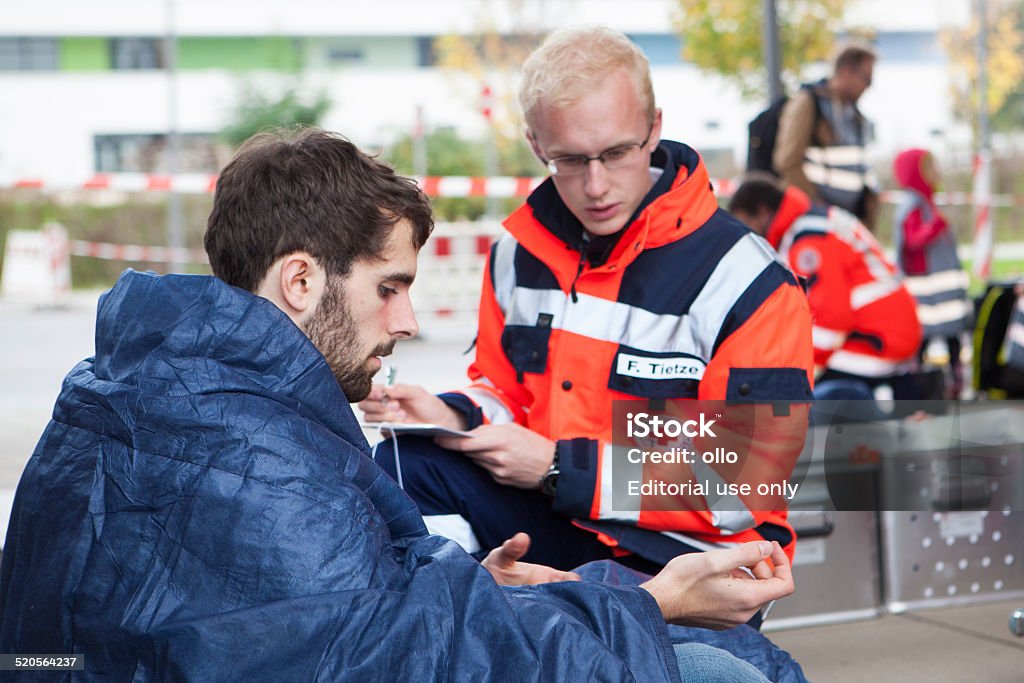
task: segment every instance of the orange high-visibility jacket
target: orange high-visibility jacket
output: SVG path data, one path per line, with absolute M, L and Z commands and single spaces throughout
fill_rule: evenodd
M 576 519 L 577 525 L 596 531 L 604 542 L 654 557 L 671 557 L 676 543 L 669 535 L 636 529 L 682 534 L 688 542 L 730 543 L 761 539 L 769 527 L 791 554 L 794 536 L 783 511 L 723 514 L 692 510 L 623 512 L 612 509 L 610 488 L 612 400 L 621 399 L 684 399 L 807 402 L 811 397 L 812 359 L 809 307 L 800 285 L 766 242 L 719 208 L 698 153 L 683 144 L 663 141 L 653 159 L 666 167 L 635 216 L 619 237 L 602 246 L 607 254 L 592 260 L 594 249 L 578 246 L 583 229 L 561 200 L 549 178 L 504 223 L 509 233 L 493 246 L 483 284 L 476 358 L 469 370 L 472 386 L 441 398 L 467 414 L 471 424 L 518 422 L 558 442 L 560 471 L 554 509 Z M 673 371 L 656 377 L 630 371 L 630 359 L 656 360 Z
M 900 372 L 902 364 L 914 357 L 922 341 L 921 326 L 917 317 L 915 300 L 904 285 L 898 269 L 886 256 L 880 244 L 853 215 L 840 208 L 812 206 L 810 199 L 799 188 L 789 187 L 767 233 L 767 239 L 788 261 L 794 272 L 807 280 L 809 300 L 814 321 L 813 332 L 815 365 L 820 374 L 825 368 L 868 378 L 884 377 Z

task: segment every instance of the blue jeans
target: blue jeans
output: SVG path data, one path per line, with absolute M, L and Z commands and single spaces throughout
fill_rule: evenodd
M 700 643 L 678 643 L 673 646 L 683 683 L 768 683 L 769 679 L 753 665 L 724 650 Z

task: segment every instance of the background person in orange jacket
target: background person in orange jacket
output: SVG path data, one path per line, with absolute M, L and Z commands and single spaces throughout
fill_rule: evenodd
M 429 422 L 473 431 L 473 438 L 399 439 L 404 486 L 437 531 L 488 547 L 491 537 L 508 538 L 503 529 L 528 531 L 534 541 L 526 559 L 559 567 L 615 555 L 650 573 L 680 553 L 753 540 L 777 540 L 791 554 L 796 539 L 783 510 L 615 510 L 611 498 L 612 402 L 617 399 L 669 400 L 806 401 L 810 398 L 812 360 L 809 308 L 797 281 L 768 247 L 718 206 L 699 155 L 687 145 L 661 139 L 662 113 L 655 105 L 647 58 L 624 35 L 603 27 L 557 31 L 525 62 L 520 94 L 530 145 L 552 175 L 504 222 L 509 234 L 493 246 L 483 282 L 476 359 L 469 369 L 470 387 L 437 397 L 415 386 L 376 387 L 361 406 L 369 420 Z M 396 469 L 390 444 L 383 444 L 376 459 L 386 468 Z M 461 531 L 435 526 L 442 519 L 462 525 Z
M 803 191 L 793 185 L 784 190 L 771 177 L 752 177 L 741 184 L 731 200 L 730 211 L 775 247 L 797 275 L 805 280 L 813 318 L 813 339 L 816 377 L 820 386 L 829 380 L 858 380 L 872 388 L 889 383 L 898 398 L 916 398 L 900 393 L 905 385 L 900 381 L 913 366 L 922 337 L 915 301 L 903 283 L 897 268 L 885 255 L 881 246 L 862 223 L 844 209 L 814 205 Z

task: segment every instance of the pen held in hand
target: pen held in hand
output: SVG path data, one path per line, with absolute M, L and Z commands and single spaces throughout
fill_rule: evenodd
M 388 365 L 384 367 L 384 383 L 385 387 L 389 387 L 394 386 L 397 374 L 397 368 L 393 365 Z M 389 398 L 386 389 L 382 399 L 382 404 L 386 407 Z

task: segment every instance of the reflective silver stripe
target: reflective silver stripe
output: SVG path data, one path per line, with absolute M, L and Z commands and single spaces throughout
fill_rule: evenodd
M 1024 296 L 1020 296 L 1017 300 L 1000 352 L 1000 360 L 1004 359 L 1009 366 L 1018 370 L 1024 371 Z
M 665 536 L 689 545 L 700 550 L 708 551 L 717 549 L 738 547 L 741 543 L 730 541 L 724 541 L 716 543 L 703 540 L 699 540 L 688 535 L 676 532 L 663 531 L 661 533 Z
M 846 339 L 846 333 L 841 331 L 822 327 L 816 325 L 812 327 L 812 343 L 815 348 L 830 350 L 841 348 Z
M 751 529 L 756 526 L 756 521 L 752 514 L 748 511 L 731 510 L 727 511 L 716 511 L 712 510 L 712 524 L 720 530 L 723 534 L 728 533 L 732 534 L 737 533 Z
M 873 279 L 877 281 L 893 281 L 895 276 L 886 263 L 877 255 L 866 248 L 864 249 L 858 249 L 862 254 L 864 263 Z M 853 247 L 858 248 L 857 243 Z
M 515 288 L 506 315 L 506 325 L 535 325 L 538 313 L 552 314 L 551 327 L 590 338 L 659 353 L 690 353 L 708 363 L 717 336 L 734 303 L 774 258 L 757 240 L 753 234 L 748 234 L 738 241 L 719 262 L 686 315 L 656 314 L 642 308 L 581 293 L 575 304 L 563 291 Z
M 860 172 L 831 167 L 825 167 L 809 162 L 805 162 L 802 169 L 809 181 L 817 185 L 827 186 L 839 190 L 849 192 L 860 192 L 863 188 L 865 183 L 864 174 Z
M 705 498 L 712 517 L 712 524 L 724 533 L 736 533 L 752 528 L 757 524 L 753 515 L 739 497 L 735 495 L 719 495 L 716 488 L 720 484 L 724 486 L 727 483 L 712 466 L 699 461 L 694 463 L 693 470 L 696 481 L 705 481 L 709 489 L 708 494 Z
M 798 234 L 802 232 L 814 230 L 817 231 L 831 231 L 831 226 L 827 217 L 815 215 L 804 215 L 799 218 L 794 232 Z
M 726 482 L 710 465 L 698 462 L 693 467 L 695 482 L 706 482 L 709 490 L 705 500 L 712 515 L 713 523 L 724 533 L 737 533 L 751 528 L 757 524 L 753 515 L 739 497 L 734 495 L 718 496 L 716 486 Z M 609 443 L 604 446 L 602 453 L 600 503 L 599 520 L 614 520 L 636 524 L 641 516 L 639 510 L 633 511 L 618 510 L 613 508 L 613 445 Z M 627 458 L 621 458 L 617 470 L 621 486 L 630 481 L 643 481 L 643 463 L 629 463 Z
M 805 152 L 806 160 L 825 166 L 867 166 L 867 160 L 866 152 L 863 147 L 855 145 L 839 145 L 823 147 L 808 147 Z
M 561 329 L 564 315 L 564 309 L 569 297 L 559 289 L 533 289 L 521 287 L 514 287 L 510 296 L 510 304 L 505 309 L 505 325 L 531 325 L 535 324 L 538 313 L 545 313 L 553 316 L 551 326 L 555 329 Z
M 840 207 L 830 207 L 828 214 L 828 226 L 831 232 L 855 248 L 859 252 L 870 252 L 867 239 L 874 243 L 874 239 L 864 235 L 865 229 L 858 218 L 847 210 Z
M 969 315 L 971 310 L 967 301 L 962 299 L 956 299 L 936 304 L 927 304 L 919 302 L 916 310 L 920 323 L 924 326 L 935 326 L 951 322 L 960 321 Z
M 639 509 L 629 511 L 613 510 L 613 447 L 611 443 L 606 443 L 602 449 L 601 458 L 601 474 L 599 512 L 599 519 L 621 521 L 635 525 L 639 522 L 640 514 Z
M 696 354 L 706 361 L 710 359 L 714 344 L 734 304 L 774 259 L 774 252 L 765 251 L 768 247 L 759 242 L 751 232 L 738 241 L 720 261 L 686 314 L 682 319 L 682 339 L 692 338 L 700 352 Z M 640 335 L 630 345 L 639 348 L 647 348 Z M 675 343 L 673 351 L 682 351 L 687 349 Z
M 1020 322 L 1016 322 L 1009 327 L 1007 333 L 1007 340 L 1016 345 L 1024 348 L 1024 323 Z
M 517 242 L 510 234 L 506 234 L 496 244 L 494 252 L 494 260 L 492 264 L 492 272 L 494 276 L 494 291 L 499 307 L 506 316 L 516 283 L 516 277 L 514 265 L 514 261 Z
M 853 310 L 858 310 L 868 305 L 876 302 L 898 291 L 901 285 L 898 281 L 890 279 L 888 280 L 871 282 L 855 287 L 851 290 L 850 299 L 851 306 Z
M 1019 296 L 1009 324 L 1000 354 L 1008 365 L 1018 370 L 1024 371 L 1024 296 Z
M 893 374 L 900 369 L 902 363 L 879 358 L 875 356 L 844 350 L 838 350 L 829 357 L 827 363 L 827 368 L 843 372 L 870 377 L 880 377 Z
M 964 270 L 947 270 L 924 275 L 918 275 L 907 277 L 905 283 L 911 294 L 919 298 L 943 293 L 954 290 L 966 290 L 969 284 L 969 276 Z
M 514 421 L 514 415 L 501 400 L 486 390 L 471 387 L 467 387 L 458 391 L 468 397 L 475 405 L 481 409 L 488 422 L 492 424 L 506 424 Z

